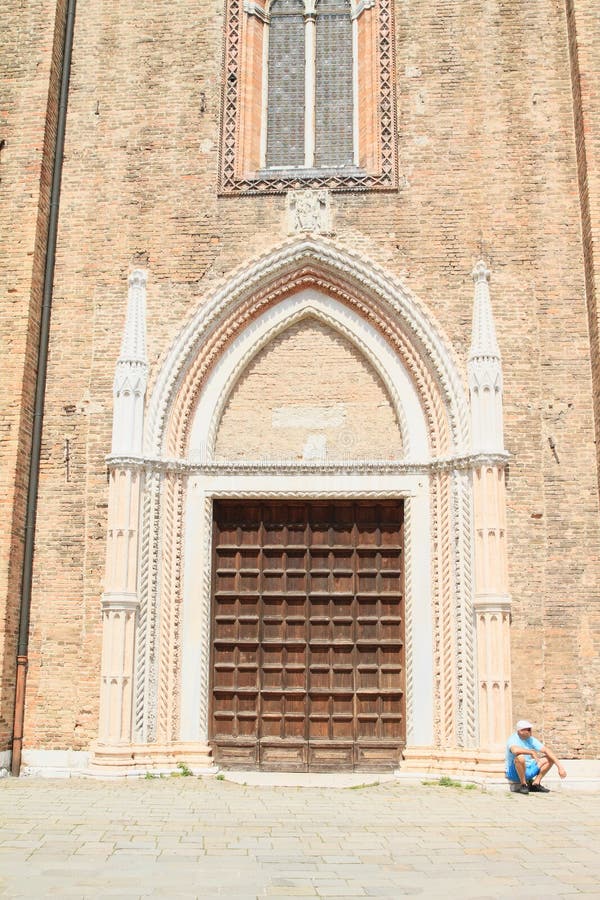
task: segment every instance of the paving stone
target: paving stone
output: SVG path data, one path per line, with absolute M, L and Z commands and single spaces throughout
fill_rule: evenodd
M 118 784 L 76 780 L 53 783 L 32 780 L 6 781 L 0 791 L 0 821 L 17 806 L 20 810 L 27 839 L 15 837 L 15 830 L 0 833 L 3 879 L 0 895 L 10 897 L 165 897 L 240 900 L 270 897 L 379 897 L 393 899 L 403 895 L 446 898 L 459 895 L 466 900 L 498 898 L 600 896 L 596 848 L 600 831 L 600 798 L 594 795 L 559 797 L 551 827 L 561 852 L 549 851 L 543 840 L 546 823 L 522 821 L 515 835 L 513 813 L 495 797 L 481 794 L 465 803 L 460 795 L 390 783 L 368 793 L 335 790 L 335 803 L 326 788 L 246 787 L 212 781 L 203 786 L 201 794 L 183 781 Z M 59 802 L 63 813 L 46 832 L 43 825 Z
M 266 892 L 268 896 L 292 897 L 305 896 L 316 896 L 316 889 L 310 884 L 295 884 L 291 883 L 283 885 L 272 884 L 267 887 Z

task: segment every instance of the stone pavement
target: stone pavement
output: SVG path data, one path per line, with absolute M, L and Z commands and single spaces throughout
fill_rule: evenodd
M 257 786 L 194 776 L 128 781 L 5 779 L 0 782 L 0 897 L 231 898 L 397 898 L 401 896 L 480 898 L 600 897 L 600 795 L 568 792 L 523 796 L 458 787 L 391 782 L 355 788 Z

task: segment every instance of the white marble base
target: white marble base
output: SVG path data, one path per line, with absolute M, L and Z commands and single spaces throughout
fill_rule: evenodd
M 7 777 L 10 772 L 11 758 L 11 750 L 8 750 L 0 752 L 0 778 Z
M 83 775 L 88 766 L 90 757 L 89 751 L 57 750 L 23 750 L 21 762 L 21 777 L 40 777 L 57 778 Z

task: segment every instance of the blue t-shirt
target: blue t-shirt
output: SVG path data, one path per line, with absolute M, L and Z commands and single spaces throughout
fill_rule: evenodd
M 507 772 L 513 763 L 515 757 L 509 748 L 516 746 L 537 751 L 541 751 L 543 744 L 536 738 L 532 736 L 522 739 L 516 731 L 514 734 L 509 737 L 506 747 L 506 761 L 505 765 Z M 530 764 L 534 758 L 527 754 L 526 759 L 526 765 Z

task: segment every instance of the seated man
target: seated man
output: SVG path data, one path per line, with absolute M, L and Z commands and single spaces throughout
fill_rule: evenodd
M 532 736 L 532 724 L 526 720 L 519 720 L 516 725 L 516 730 L 507 741 L 506 752 L 506 777 L 511 783 L 511 790 L 518 793 L 527 794 L 531 792 L 548 793 L 549 789 L 540 784 L 542 779 L 553 765 L 557 766 L 558 773 L 561 778 L 566 778 L 566 772 L 552 751 L 538 740 Z

